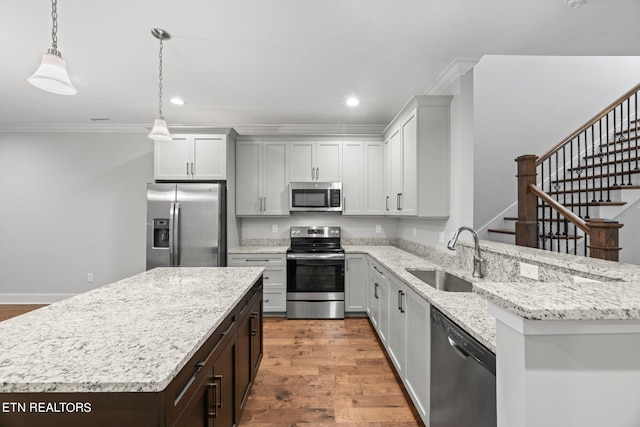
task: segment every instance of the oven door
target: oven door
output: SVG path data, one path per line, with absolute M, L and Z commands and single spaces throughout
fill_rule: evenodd
M 289 253 L 287 257 L 287 300 L 344 300 L 344 278 L 345 258 L 344 254 L 328 253 L 324 254 L 316 253 Z

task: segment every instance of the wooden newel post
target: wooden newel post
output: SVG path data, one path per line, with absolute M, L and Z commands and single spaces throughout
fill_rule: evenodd
M 516 245 L 538 248 L 537 223 L 537 196 L 529 190 L 529 184 L 536 184 L 536 155 L 524 155 L 516 158 L 517 166 L 518 196 L 518 219 L 515 225 L 516 235 Z
M 619 247 L 619 229 L 624 226 L 616 221 L 596 218 L 592 218 L 589 222 L 590 236 L 590 243 L 588 246 L 590 249 L 590 257 L 595 258 L 613 261 L 619 261 L 619 252 L 622 248 Z

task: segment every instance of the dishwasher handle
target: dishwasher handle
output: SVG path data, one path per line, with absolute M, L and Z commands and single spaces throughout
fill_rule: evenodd
M 457 344 L 456 343 L 451 337 L 447 336 L 449 344 L 456 352 L 461 358 L 466 360 L 470 355 L 463 348 Z

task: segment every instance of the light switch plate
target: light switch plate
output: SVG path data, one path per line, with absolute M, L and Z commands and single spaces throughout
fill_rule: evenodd
M 521 262 L 520 263 L 520 274 L 521 276 L 535 280 L 538 280 L 539 278 L 538 266 L 533 265 Z
M 381 225 L 376 225 L 376 233 L 382 233 L 382 229 Z
M 92 273 L 88 273 L 87 276 L 87 282 L 89 283 L 93 283 L 94 281 L 94 274 Z
M 272 233 L 278 233 L 278 226 L 279 225 L 276 224 L 272 225 Z

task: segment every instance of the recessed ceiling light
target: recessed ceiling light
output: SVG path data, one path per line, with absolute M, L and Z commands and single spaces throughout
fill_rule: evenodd
M 170 100 L 170 102 L 176 105 L 184 105 L 185 101 L 178 97 L 172 97 Z
M 356 97 L 352 96 L 347 99 L 346 102 L 347 105 L 353 107 L 357 106 L 360 104 L 360 100 Z

